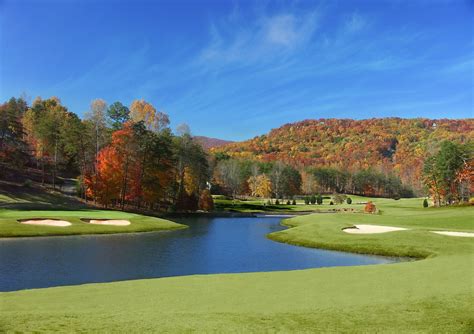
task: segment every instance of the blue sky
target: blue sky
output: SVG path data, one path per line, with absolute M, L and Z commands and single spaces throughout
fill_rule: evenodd
M 459 118 L 474 117 L 474 2 L 469 0 L 449 1 L 426 0 L 304 1 L 117 1 L 80 1 L 0 0 L 0 100 L 25 93 L 29 98 L 58 96 L 70 110 L 82 115 L 86 112 L 92 99 L 102 98 L 111 103 L 117 100 L 129 105 L 133 99 L 143 98 L 170 115 L 172 126 L 186 122 L 194 134 L 236 140 L 251 138 L 286 123 L 311 118 L 427 117 L 432 118 Z

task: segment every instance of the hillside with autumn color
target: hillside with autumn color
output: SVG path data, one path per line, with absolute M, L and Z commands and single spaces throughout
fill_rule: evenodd
M 353 172 L 360 170 L 371 169 L 387 174 L 392 173 L 399 176 L 403 183 L 417 190 L 421 190 L 422 186 L 421 181 L 424 162 L 427 156 L 436 151 L 439 143 L 445 140 L 461 143 L 466 143 L 474 139 L 474 119 L 463 119 L 459 120 L 447 119 L 412 119 L 390 118 L 375 118 L 364 120 L 340 119 L 328 119 L 308 120 L 284 125 L 279 128 L 271 130 L 268 134 L 256 137 L 246 141 L 234 143 L 212 150 L 214 154 L 224 153 L 236 158 L 249 159 L 263 161 L 282 161 L 300 168 L 309 167 L 332 167 L 342 170 Z
M 223 146 L 229 144 L 234 142 L 232 141 L 224 140 L 216 138 L 214 138 L 203 136 L 193 136 L 193 139 L 197 142 L 206 150 Z

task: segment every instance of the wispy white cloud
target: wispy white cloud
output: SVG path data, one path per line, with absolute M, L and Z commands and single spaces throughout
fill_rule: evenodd
M 269 15 L 263 14 L 253 19 L 250 24 L 246 21 L 238 22 L 237 15 L 233 12 L 227 21 L 221 24 L 212 23 L 210 29 L 210 43 L 200 52 L 198 63 L 220 63 L 224 64 L 235 63 L 242 63 L 249 64 L 269 60 L 279 56 L 291 54 L 309 42 L 317 28 L 319 15 L 317 11 L 307 13 L 297 13 L 287 12 Z M 227 24 L 230 20 L 233 24 Z

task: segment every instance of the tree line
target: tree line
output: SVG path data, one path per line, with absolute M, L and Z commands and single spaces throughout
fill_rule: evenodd
M 225 193 L 233 197 L 242 196 L 283 199 L 291 199 L 296 195 L 335 194 L 350 194 L 366 196 L 385 197 L 393 198 L 410 197 L 414 196 L 412 189 L 402 184 L 401 180 L 393 174 L 385 175 L 371 169 L 362 170 L 354 173 L 333 168 L 317 167 L 310 167 L 299 170 L 291 165 L 279 161 L 273 162 L 261 162 L 245 159 L 237 159 L 218 153 L 216 166 L 214 173 L 215 192 Z
M 212 199 L 207 189 L 210 176 L 210 168 L 207 154 L 198 143 L 194 142 L 187 126 L 181 125 L 174 135 L 170 129 L 168 115 L 155 109 L 151 104 L 143 100 L 136 100 L 128 107 L 117 101 L 108 106 L 104 100 L 98 99 L 92 101 L 89 111 L 83 119 L 67 109 L 57 97 L 46 99 L 36 98 L 29 107 L 23 98 L 13 98 L 0 106 L 0 164 L 7 170 L 22 171 L 32 166 L 41 171 L 40 182 L 56 188 L 61 180 L 57 175 L 78 177 L 78 195 L 86 201 L 92 201 L 107 207 L 126 207 L 147 208 L 153 210 L 197 210 L 199 205 L 207 207 Z
M 136 100 L 128 107 L 118 101 L 109 105 L 102 99 L 93 100 L 83 120 L 65 107 L 57 97 L 47 99 L 36 98 L 30 105 L 22 98 L 12 98 L 0 106 L 0 178 L 10 171 L 26 171 L 29 167 L 39 172 L 39 183 L 51 185 L 54 189 L 61 185 L 62 179 L 59 175 L 77 178 L 77 193 L 86 201 L 93 201 L 104 206 L 124 209 L 128 207 L 156 210 L 173 210 L 182 211 L 202 209 L 209 210 L 213 206 L 211 194 L 225 194 L 233 198 L 250 196 L 263 198 L 292 199 L 297 195 L 334 194 L 348 194 L 397 198 L 415 196 L 413 191 L 392 169 L 384 172 L 370 167 L 356 169 L 330 167 L 318 165 L 301 166 L 282 160 L 259 159 L 255 156 L 229 154 L 225 150 L 205 151 L 193 137 L 188 126 L 181 124 L 173 134 L 170 128 L 170 121 L 167 114 L 158 110 L 148 101 Z M 422 180 L 436 205 L 450 204 L 468 200 L 473 191 L 472 145 L 445 141 L 438 145 L 433 154 L 425 160 Z
M 464 145 L 474 139 L 474 119 L 429 119 L 373 118 L 364 120 L 342 119 L 320 119 L 308 120 L 287 124 L 272 130 L 268 133 L 248 140 L 212 149 L 216 152 L 224 153 L 238 159 L 253 159 L 261 161 L 282 161 L 292 165 L 301 170 L 310 167 L 327 167 L 349 172 L 353 174 L 359 171 L 371 169 L 386 175 L 392 174 L 400 178 L 403 184 L 413 189 L 417 195 L 422 195 L 425 191 L 422 179 L 425 159 L 436 151 L 442 141 L 446 140 Z

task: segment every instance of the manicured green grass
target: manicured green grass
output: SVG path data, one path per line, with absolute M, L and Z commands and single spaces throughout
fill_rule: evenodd
M 473 231 L 473 207 L 432 209 L 422 209 L 420 199 L 399 200 L 377 200 L 376 204 L 383 212 L 379 215 L 357 214 L 316 214 L 289 219 L 284 222 L 293 228 L 271 234 L 272 239 L 296 244 L 357 252 L 403 256 L 424 256 L 423 260 L 380 265 L 326 268 L 281 272 L 215 275 L 200 275 L 43 289 L 5 293 L 1 293 L 0 331 L 27 331 L 142 332 L 147 331 L 174 332 L 290 332 L 401 333 L 472 333 L 474 326 L 474 239 L 436 235 L 429 230 L 443 230 Z M 344 233 L 340 229 L 356 223 L 375 224 L 405 227 L 411 230 L 370 235 L 353 235 Z
M 345 209 L 352 209 L 358 211 L 363 211 L 365 204 L 357 204 L 360 203 L 364 203 L 371 200 L 384 205 L 396 204 L 397 200 L 384 198 L 371 198 L 353 195 L 350 195 L 353 204 L 348 204 L 346 203 L 330 205 L 331 199 L 325 198 L 322 205 L 312 204 L 306 205 L 303 200 L 296 200 L 296 205 L 286 205 L 286 200 L 280 200 L 280 205 L 272 204 L 267 204 L 267 199 L 260 199 L 256 198 L 247 200 L 240 200 L 238 199 L 232 200 L 223 196 L 214 196 L 215 207 L 216 211 L 251 212 L 259 213 L 264 212 L 320 212 Z M 422 206 L 423 199 L 419 198 L 412 202 L 416 205 Z
M 0 237 L 26 237 L 41 236 L 64 235 L 94 234 L 122 233 L 155 231 L 164 230 L 170 230 L 184 228 L 185 226 L 164 219 L 117 211 L 85 209 L 72 211 L 54 210 L 36 210 L 28 211 L 9 209 L 0 209 Z M 66 220 L 73 224 L 66 227 L 44 226 L 30 225 L 20 224 L 17 220 L 27 218 L 49 218 Z M 124 219 L 128 220 L 132 223 L 127 226 L 93 225 L 80 220 L 80 218 Z
M 90 208 L 73 198 L 67 197 L 57 193 L 51 193 L 38 189 L 27 188 L 10 185 L 1 184 L 3 189 L 0 193 L 0 238 L 7 237 L 27 237 L 40 236 L 117 233 L 142 232 L 179 229 L 186 227 L 168 220 L 136 214 L 110 210 L 99 210 Z M 60 219 L 72 222 L 71 226 L 64 227 L 29 225 L 20 224 L 17 219 L 44 218 Z M 81 218 L 125 219 L 132 223 L 127 226 L 93 225 L 80 220 Z

